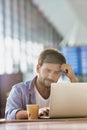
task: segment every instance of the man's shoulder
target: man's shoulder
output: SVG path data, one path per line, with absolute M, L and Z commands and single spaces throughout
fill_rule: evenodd
M 18 88 L 29 87 L 29 85 L 31 82 L 31 80 L 23 82 L 21 82 L 14 85 L 13 84 L 13 88 Z
M 13 86 L 14 89 L 27 89 L 27 90 L 33 87 L 35 85 L 33 83 L 35 79 L 35 77 L 31 80 L 30 80 L 18 83 L 14 85 Z

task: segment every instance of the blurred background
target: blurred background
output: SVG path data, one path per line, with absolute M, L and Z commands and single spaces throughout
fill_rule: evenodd
M 4 113 L 6 101 L 7 98 L 12 86 L 17 83 L 20 82 L 32 79 L 35 74 L 36 74 L 35 69 L 35 67 L 39 53 L 45 48 L 49 48 L 50 47 L 55 48 L 61 51 L 64 55 L 66 57 L 67 63 L 71 65 L 76 75 L 79 82 L 87 82 L 87 14 L 86 16 L 87 8 L 87 1 L 85 0 L 0 0 L 0 118 L 4 118 Z M 66 81 L 69 80 L 64 76 L 60 78 Z

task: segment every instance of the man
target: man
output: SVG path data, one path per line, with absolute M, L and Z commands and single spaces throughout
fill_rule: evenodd
M 49 105 L 50 91 L 51 83 L 56 82 L 57 82 L 60 77 L 62 73 L 66 73 L 64 74 L 69 78 L 71 82 L 77 82 L 76 77 L 70 65 L 66 63 L 65 57 L 58 51 L 57 50 L 52 48 L 48 48 L 48 49 L 43 50 L 39 56 L 38 61 L 38 63 L 36 67 L 37 74 L 38 74 L 33 80 L 25 82 L 25 83 L 22 82 L 15 85 L 13 87 L 10 93 L 8 98 L 7 99 L 5 114 L 5 118 L 9 120 L 18 119 L 26 119 L 28 118 L 26 110 L 26 104 L 39 104 L 39 115 L 37 116 L 44 116 L 42 115 L 48 116 L 49 114 Z

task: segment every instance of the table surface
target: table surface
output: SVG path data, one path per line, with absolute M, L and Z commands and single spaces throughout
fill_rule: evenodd
M 1 118 L 0 123 L 0 130 L 87 130 L 87 118 L 73 118 L 71 119 L 44 119 L 30 120 L 31 121 L 25 120 L 18 120 L 10 121 L 2 120 Z

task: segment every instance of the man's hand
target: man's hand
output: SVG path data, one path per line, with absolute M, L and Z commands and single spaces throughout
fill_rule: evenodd
M 68 78 L 69 78 L 71 82 L 77 82 L 77 80 L 73 70 L 69 64 L 62 64 L 61 67 L 61 71 L 65 73 Z
M 49 107 L 46 107 L 39 109 L 39 117 L 44 116 L 49 116 Z

